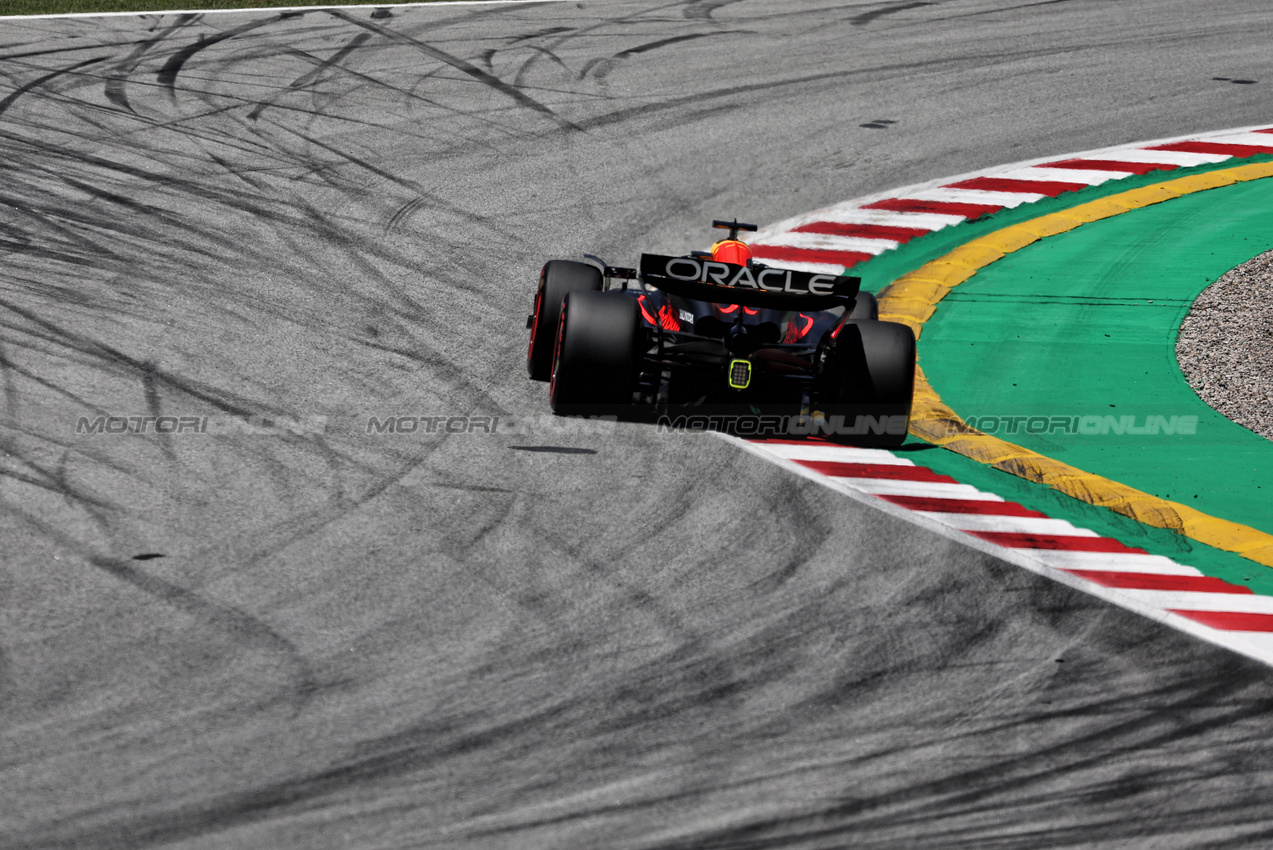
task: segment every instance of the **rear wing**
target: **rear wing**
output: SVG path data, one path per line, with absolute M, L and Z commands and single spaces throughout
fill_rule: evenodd
M 763 266 L 759 264 L 744 266 L 697 257 L 671 257 L 641 254 L 639 276 L 642 281 L 670 294 L 695 300 L 781 310 L 824 310 L 839 306 L 851 307 L 860 287 L 861 278 L 844 275 L 818 274 Z

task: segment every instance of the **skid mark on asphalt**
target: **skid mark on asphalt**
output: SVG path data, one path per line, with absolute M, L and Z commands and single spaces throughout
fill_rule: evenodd
M 299 90 L 312 84 L 327 70 L 339 64 L 373 36 L 369 33 L 359 33 L 331 56 L 323 60 L 302 51 L 292 51 L 292 55 L 296 55 L 316 63 L 317 67 L 298 78 L 270 99 L 261 101 L 248 115 L 249 119 L 256 120 L 260 114 L 286 92 Z
M 73 505 L 83 508 L 101 523 L 105 522 L 106 514 L 116 509 L 115 505 L 95 497 L 70 484 L 66 479 L 66 471 L 64 466 L 67 455 L 64 450 L 57 471 L 50 472 L 31 459 L 23 456 L 17 446 L 10 445 L 6 439 L 4 445 L 7 456 L 6 461 L 17 464 L 30 472 L 23 472 L 13 469 L 0 469 L 0 477 L 41 489 L 64 498 Z
M 741 1 L 742 0 L 685 0 L 685 8 L 681 11 L 686 19 L 711 20 L 715 11 Z
M 124 59 L 112 67 L 105 84 L 104 93 L 108 100 L 120 108 L 136 114 L 129 100 L 125 86 L 129 77 L 144 60 L 147 54 L 157 45 L 173 34 L 198 20 L 198 16 L 193 14 L 180 15 L 175 24 L 164 28 L 155 36 L 142 42 Z
M 864 26 L 882 17 L 889 15 L 911 10 L 936 5 L 931 2 L 905 2 L 876 9 L 860 14 L 850 19 L 850 23 L 856 26 Z
M 557 116 L 550 108 L 536 100 L 517 88 L 482 70 L 469 62 L 402 33 L 366 21 L 360 20 L 340 11 L 331 11 L 332 15 L 356 26 L 362 27 L 392 40 L 411 45 L 429 57 L 453 67 L 483 84 L 505 95 L 523 106 L 553 119 L 562 129 L 579 130 L 574 124 Z
M 1097 774 L 1111 752 L 1135 753 L 1197 739 L 1212 731 L 1235 728 L 1259 717 L 1265 706 L 1260 700 L 1245 696 L 1245 686 L 1223 682 L 1217 677 L 1150 692 L 1104 699 L 1085 708 L 1081 725 L 1068 712 L 1040 710 L 1037 717 L 1006 718 L 998 730 L 977 730 L 973 736 L 993 735 L 995 740 L 1016 741 L 1033 727 L 1079 727 L 1051 746 L 1037 747 L 1020 756 L 1005 755 L 973 770 L 943 770 L 939 779 L 849 795 L 809 813 L 786 817 L 745 818 L 742 825 L 704 830 L 676 847 L 764 847 L 798 836 L 800 841 L 848 842 L 870 830 L 926 831 L 960 817 L 964 823 L 986 813 L 985 800 L 1017 788 L 1012 806 L 995 808 L 995 821 L 1025 822 L 1056 802 L 1057 787 L 1086 787 L 1089 774 Z M 1079 826 L 1048 829 L 1048 844 L 1088 844 L 1098 833 L 1102 842 L 1143 840 L 1141 830 L 1116 817 Z M 1146 784 L 1163 789 L 1190 782 L 1192 770 L 1164 767 L 1149 775 L 1129 775 L 1102 788 L 1110 798 L 1141 793 Z M 898 723 L 897 735 L 910 739 L 916 761 L 937 757 L 947 738 L 959 739 L 958 722 L 934 735 L 915 735 L 915 730 Z M 1188 804 L 1161 815 L 1160 828 L 1189 832 L 1198 814 Z M 957 835 L 961 846 L 980 846 L 993 841 L 994 827 L 965 826 Z M 899 841 L 909 847 L 947 847 L 955 834 L 947 831 L 941 839 Z M 1208 705 L 1214 707 L 1203 720 L 1187 721 Z M 1133 720 L 1110 724 L 1103 718 L 1133 716 Z M 1162 708 L 1147 712 L 1139 707 L 1152 701 Z M 1240 677 L 1245 671 L 1233 664 L 1226 672 Z M 851 769 L 851 757 L 840 768 Z
M 235 416 L 246 417 L 262 412 L 259 407 L 247 399 L 222 388 L 207 386 L 150 366 L 143 360 L 138 359 L 102 342 L 85 337 L 37 315 L 30 310 L 7 299 L 0 299 L 0 306 L 36 326 L 42 333 L 31 333 L 50 342 L 140 375 L 149 370 L 155 385 L 169 388 L 211 405 L 224 412 Z M 284 416 L 286 412 L 279 410 L 263 411 L 273 416 Z
M 0 374 L 3 374 L 4 390 L 4 400 L 5 416 L 11 426 L 16 424 L 18 412 L 18 398 L 15 380 L 15 372 L 14 365 L 7 353 L 7 345 L 0 340 Z
M 0 117 L 22 96 L 30 91 L 64 75 L 73 75 L 81 69 L 104 61 L 110 57 L 102 56 L 82 61 L 71 66 L 48 73 L 20 87 L 0 101 Z
M 243 642 L 287 657 L 294 670 L 293 696 L 288 700 L 296 711 L 317 689 L 316 678 L 307 661 L 292 642 L 275 631 L 262 621 L 233 606 L 210 601 L 187 589 L 145 572 L 125 561 L 98 557 L 89 560 L 93 565 L 155 598 L 202 621 Z
M 295 12 L 288 12 L 270 18 L 251 22 L 213 36 L 202 39 L 183 48 L 169 58 L 158 74 L 157 78 L 160 85 L 166 88 L 174 100 L 176 96 L 176 80 L 184 65 L 198 53 L 221 42 L 299 15 Z
M 744 34 L 746 31 L 734 30 L 679 35 L 658 40 L 622 50 L 608 58 L 595 58 L 586 63 L 581 69 L 578 75 L 581 80 L 591 74 L 596 80 L 601 81 L 616 68 L 622 60 L 645 53 L 676 44 L 719 35 Z
M 158 420 L 162 415 L 162 406 L 155 376 L 156 367 L 153 361 L 148 360 L 143 363 L 141 376 L 144 396 L 148 414 Z M 163 431 L 157 431 L 157 436 L 165 456 L 170 460 L 176 459 L 171 440 L 171 435 Z

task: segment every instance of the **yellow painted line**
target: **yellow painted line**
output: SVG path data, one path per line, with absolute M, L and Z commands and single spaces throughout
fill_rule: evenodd
M 971 428 L 942 400 L 917 367 L 915 400 L 910 427 L 912 435 L 987 465 L 1049 487 L 1090 504 L 1108 508 L 1150 526 L 1172 530 L 1198 542 L 1238 554 L 1263 565 L 1273 567 L 1273 536 L 1257 529 L 1207 515 L 1188 506 L 1165 500 L 1069 465 Z M 969 242 L 894 281 L 879 294 L 880 319 L 907 324 L 918 337 L 944 295 L 988 265 L 1043 238 L 1072 230 L 1082 225 L 1200 191 L 1273 176 L 1273 163 L 1259 163 L 1184 177 L 1115 195 L 1007 227 Z

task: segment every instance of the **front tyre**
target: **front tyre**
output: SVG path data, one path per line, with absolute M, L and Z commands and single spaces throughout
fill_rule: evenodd
M 562 301 L 569 292 L 577 290 L 601 291 L 603 287 L 602 272 L 593 265 L 567 260 L 554 260 L 546 263 L 541 272 L 532 314 L 530 318 L 530 337 L 527 361 L 528 373 L 533 380 L 549 381 L 552 368 L 553 351 Z
M 635 300 L 623 294 L 576 290 L 568 293 L 561 306 L 550 384 L 550 404 L 555 414 L 580 416 L 621 415 L 630 411 L 636 386 L 638 358 L 639 314 Z
M 908 326 L 891 322 L 849 319 L 828 346 L 819 377 L 825 431 L 835 440 L 864 446 L 897 447 L 906 439 L 913 400 L 916 354 L 914 334 Z

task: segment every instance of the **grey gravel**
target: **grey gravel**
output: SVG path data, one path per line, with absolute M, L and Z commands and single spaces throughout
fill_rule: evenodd
M 1176 347 L 1177 361 L 1189 384 L 1203 401 L 1222 415 L 1266 438 L 1273 439 L 1273 250 L 1227 272 L 1199 296 L 1182 324 Z

